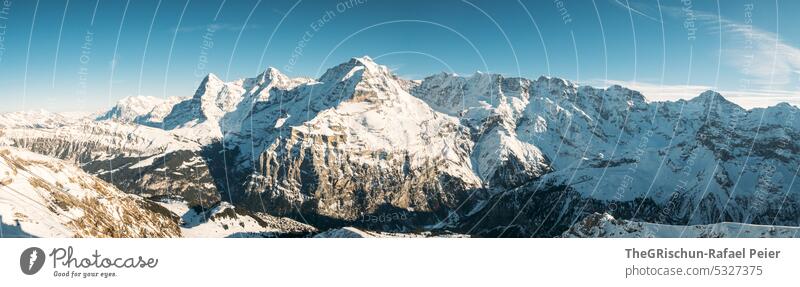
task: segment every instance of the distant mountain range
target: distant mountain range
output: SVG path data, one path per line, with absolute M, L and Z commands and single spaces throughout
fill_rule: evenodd
M 70 117 L 45 111 L 0 114 L 0 212 L 4 228 L 20 236 L 234 236 L 251 237 L 298 236 L 347 237 L 394 236 L 554 237 L 559 236 L 602 237 L 721 237 L 756 236 L 792 237 L 800 223 L 800 184 L 794 184 L 800 164 L 800 109 L 788 104 L 745 110 L 711 90 L 689 100 L 651 102 L 638 92 L 617 85 L 602 89 L 544 76 L 534 80 L 479 73 L 467 77 L 443 73 L 414 81 L 401 79 L 368 57 L 355 58 L 327 70 L 319 79 L 290 78 L 271 67 L 257 77 L 225 82 L 210 73 L 191 98 L 132 97 L 121 100 L 111 110 L 86 117 Z M 88 226 L 99 219 L 108 224 Z

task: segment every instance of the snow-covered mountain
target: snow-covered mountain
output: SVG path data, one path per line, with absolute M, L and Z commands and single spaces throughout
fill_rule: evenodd
M 57 128 L 71 123 L 74 119 L 63 115 L 42 110 L 30 111 L 16 112 L 0 114 L 0 128 Z
M 263 218 L 286 216 L 315 229 L 350 227 L 385 232 L 446 231 L 477 236 L 558 236 L 594 213 L 607 213 L 619 219 L 670 225 L 704 225 L 724 222 L 800 226 L 800 185 L 793 184 L 800 161 L 800 108 L 784 104 L 762 109 L 745 110 L 710 90 L 689 100 L 651 103 L 641 93 L 618 86 L 596 88 L 546 76 L 534 80 L 482 73 L 466 76 L 440 73 L 415 82 L 400 78 L 366 56 L 334 66 L 317 79 L 289 78 L 272 67 L 255 77 L 226 82 L 211 73 L 204 79 L 193 96 L 183 99 L 128 98 L 97 118 L 74 119 L 47 113 L 14 113 L 0 116 L 0 142 L 70 161 L 123 190 L 153 199 L 176 198 L 187 211 L 225 206 Z M 371 220 L 403 213 L 403 220 Z
M 2 147 L 0 151 L 0 226 L 0 237 L 176 237 L 180 235 L 175 216 L 162 207 L 137 196 L 123 193 L 113 186 L 84 172 L 68 163 L 16 148 Z
M 223 202 L 206 209 L 199 205 L 189 209 L 187 202 L 164 198 L 157 201 L 152 201 L 139 196 L 125 193 L 108 183 L 87 173 L 67 162 L 11 147 L 1 147 L 0 152 L 0 231 L 0 238 L 13 237 L 260 237 L 297 236 L 316 232 L 315 228 L 290 219 L 248 212 Z
M 207 144 L 221 139 L 224 134 L 239 130 L 243 119 L 251 114 L 253 107 L 256 103 L 268 100 L 272 88 L 287 89 L 312 80 L 304 78 L 290 78 L 280 73 L 277 69 L 269 68 L 264 72 L 253 78 L 240 79 L 232 82 L 224 82 L 212 73 L 205 77 L 193 97 L 177 103 L 166 116 L 164 120 L 164 128 L 190 138 L 195 138 L 200 142 Z
M 134 123 L 147 126 L 156 127 L 161 127 L 164 123 L 164 118 L 171 112 L 174 105 L 178 103 L 181 99 L 175 97 L 166 99 L 149 96 L 135 96 L 125 98 L 117 102 L 117 104 L 108 111 L 95 119 L 99 121 L 108 120 L 115 120 L 127 123 Z
M 460 126 L 457 118 L 436 112 L 421 100 L 412 96 L 386 68 L 378 65 L 368 58 L 356 58 L 328 70 L 318 80 L 286 90 L 274 89 L 270 99 L 255 106 L 252 125 L 245 119 L 244 131 L 225 138 L 228 145 L 239 147 L 242 152 L 234 166 L 247 167 L 250 160 L 254 163 L 250 184 L 239 201 L 257 210 L 263 209 L 292 216 L 308 213 L 317 220 L 351 221 L 365 214 L 388 210 L 409 210 L 446 215 L 446 210 L 454 208 L 468 196 L 468 191 L 480 188 L 480 180 L 472 171 L 469 153 L 472 144 L 465 129 Z M 260 132 L 251 134 L 250 129 Z

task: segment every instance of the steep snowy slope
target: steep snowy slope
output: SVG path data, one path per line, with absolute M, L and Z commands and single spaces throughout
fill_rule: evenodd
M 517 124 L 522 117 L 524 108 L 529 104 L 531 81 L 520 78 L 507 78 L 497 75 L 479 73 L 467 78 L 442 73 L 429 77 L 410 90 L 413 95 L 423 100 L 436 110 L 459 118 L 461 123 L 469 129 L 471 138 L 476 143 L 471 158 L 477 172 L 487 187 L 497 191 L 515 187 L 535 179 L 550 170 L 549 161 L 536 145 L 519 140 L 517 134 Z
M 180 237 L 176 216 L 154 203 L 148 202 L 136 196 L 123 193 L 114 187 L 64 162 L 15 148 L 0 148 L 0 215 L 2 219 L 2 228 L 0 234 L 5 237 Z

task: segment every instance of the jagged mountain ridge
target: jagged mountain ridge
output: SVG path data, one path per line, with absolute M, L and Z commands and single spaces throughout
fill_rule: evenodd
M 445 228 L 481 236 L 556 236 L 591 212 L 611 212 L 617 217 L 669 224 L 702 224 L 726 221 L 797 225 L 797 187 L 789 187 L 797 160 L 798 122 L 789 120 L 799 109 L 784 104 L 764 109 L 745 110 L 710 91 L 689 101 L 649 102 L 640 93 L 617 86 L 601 89 L 578 85 L 561 79 L 544 77 L 533 80 L 480 73 L 467 77 L 439 73 L 420 81 L 406 81 L 366 57 L 351 60 L 327 71 L 318 79 L 290 79 L 273 68 L 255 78 L 226 83 L 210 74 L 193 97 L 175 105 L 163 121 L 163 132 L 174 138 L 196 143 L 200 148 L 189 148 L 190 156 L 165 155 L 149 165 L 163 167 L 162 160 L 179 158 L 177 163 L 162 170 L 174 170 L 187 161 L 199 162 L 208 172 L 202 177 L 210 187 L 192 202 L 227 200 L 254 211 L 288 216 L 320 226 L 365 225 L 369 228 L 399 231 L 420 228 Z M 384 223 L 360 222 L 359 217 L 405 211 L 415 215 L 403 222 Z M 129 166 L 148 159 L 131 158 Z M 100 122 L 122 123 L 112 118 Z M 168 173 L 163 178 L 181 178 Z
M 164 123 L 164 119 L 171 111 L 174 105 L 182 100 L 176 97 L 165 99 L 149 96 L 136 96 L 125 98 L 117 102 L 117 104 L 108 111 L 95 119 L 99 121 L 114 119 L 121 122 L 132 123 L 154 127 L 161 127 Z

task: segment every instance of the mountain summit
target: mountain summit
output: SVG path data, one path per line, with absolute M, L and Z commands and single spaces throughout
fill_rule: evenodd
M 208 212 L 250 214 L 252 218 L 286 217 L 300 230 L 339 228 L 349 226 L 384 232 L 420 231 L 465 233 L 474 236 L 545 236 L 609 234 L 576 230 L 601 219 L 608 226 L 673 226 L 718 224 L 724 222 L 770 225 L 799 225 L 800 186 L 791 184 L 800 160 L 800 126 L 795 119 L 800 109 L 784 104 L 769 108 L 745 110 L 710 90 L 690 100 L 650 102 L 640 93 L 617 85 L 606 88 L 583 86 L 551 76 L 532 79 L 481 73 L 465 76 L 440 73 L 416 82 L 402 79 L 368 57 L 353 58 L 327 70 L 318 79 L 290 78 L 271 67 L 255 77 L 226 82 L 210 73 L 191 97 L 173 101 L 130 97 L 96 119 L 70 120 L 48 115 L 9 114 L 0 116 L 0 142 L 67 160 L 124 191 L 164 203 L 174 210 L 195 209 L 193 220 Z M 245 226 L 260 226 L 257 219 L 247 219 Z M 175 208 L 176 201 L 188 206 Z

